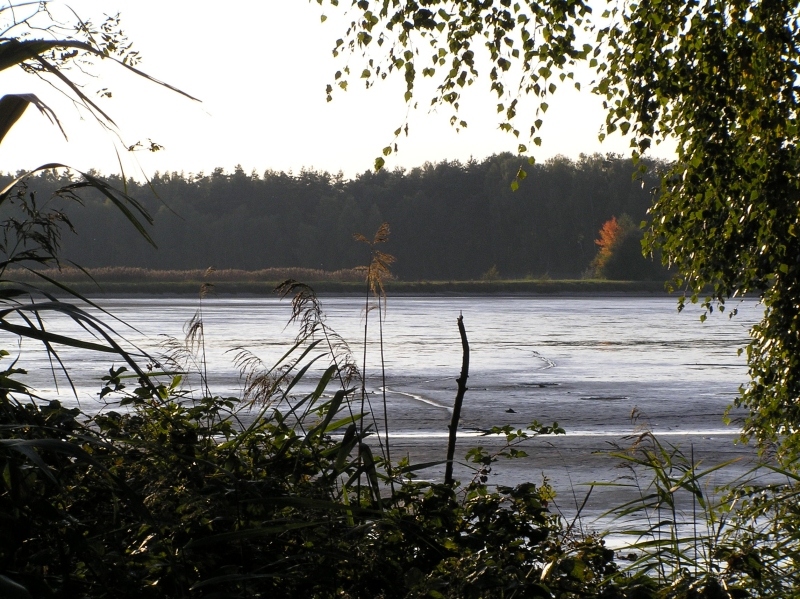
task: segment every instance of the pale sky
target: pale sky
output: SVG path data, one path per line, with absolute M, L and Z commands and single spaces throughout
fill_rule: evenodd
M 230 171 L 239 163 L 246 171 L 318 169 L 351 177 L 370 168 L 383 147 L 393 142 L 393 131 L 404 122 L 407 109 L 402 97 L 404 89 L 401 77 L 366 91 L 355 77 L 348 91 L 335 94 L 333 102 L 326 103 L 325 88 L 341 65 L 330 53 L 336 39 L 343 36 L 346 22 L 337 10 L 304 0 L 229 0 L 220 3 L 203 0 L 71 0 L 68 4 L 82 17 L 101 22 L 103 13 L 121 13 L 124 29 L 143 57 L 139 68 L 202 100 L 196 103 L 108 64 L 97 69 L 98 79 L 87 84 L 87 93 L 109 86 L 114 97 L 97 101 L 118 124 L 125 144 L 152 139 L 165 147 L 164 151 L 122 157 L 127 175 L 141 178 L 138 168 L 149 176 L 156 171 L 209 172 L 217 166 Z M 114 137 L 84 117 L 55 90 L 14 68 L 1 73 L 3 93 L 34 92 L 59 114 L 70 141 L 31 107 L 0 146 L 0 171 L 12 172 L 50 162 L 63 162 L 80 169 L 96 168 L 105 174 L 119 173 Z M 517 150 L 515 138 L 497 129 L 496 100 L 485 82 L 478 82 L 463 98 L 461 115 L 470 126 L 458 134 L 448 123 L 449 113 L 431 113 L 423 107 L 411 115 L 410 137 L 400 139 L 399 153 L 387 158 L 387 168 L 418 166 L 427 161 L 482 159 L 495 152 Z M 601 101 L 588 93 L 564 89 L 557 94 L 544 118 L 543 144 L 533 152 L 540 162 L 559 153 L 575 159 L 581 153 L 628 152 L 628 141 L 615 135 L 601 144 L 596 137 L 603 120 Z M 416 97 L 425 108 L 430 96 L 421 89 Z M 672 151 L 658 148 L 654 155 L 671 159 Z M 521 112 L 519 123 L 525 131 L 530 123 Z M 329 19 L 321 24 L 323 11 Z

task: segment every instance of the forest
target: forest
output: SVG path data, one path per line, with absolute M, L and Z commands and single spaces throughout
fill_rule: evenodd
M 389 223 L 392 233 L 385 250 L 397 258 L 392 273 L 402 280 L 475 280 L 487 276 L 510 278 L 604 278 L 626 280 L 666 280 L 669 276 L 658 260 L 642 257 L 640 222 L 647 220 L 647 210 L 659 185 L 658 174 L 666 165 L 649 161 L 649 170 L 642 176 L 631 160 L 612 155 L 581 156 L 576 162 L 562 157 L 531 167 L 524 157 L 501 153 L 481 161 L 429 163 L 409 171 L 367 171 L 351 180 L 318 171 L 246 173 L 239 167 L 232 174 L 216 168 L 211 174 L 155 173 L 150 185 L 128 180 L 127 189 L 155 218 L 151 234 L 157 248 L 146 243 L 135 229 L 122 227 L 115 206 L 101 194 L 82 193 L 84 207 L 68 202 L 63 208 L 78 233 L 63 236 L 63 256 L 85 267 L 137 267 L 153 269 L 259 269 L 296 267 L 335 271 L 366 263 L 364 248 L 352 240 L 355 233 L 371 236 L 383 222 Z M 28 181 L 29 191 L 44 199 L 70 183 L 68 172 L 46 171 Z M 600 230 L 611 218 L 625 224 L 606 245 L 608 255 L 600 269 L 595 263 L 602 241 Z M 515 192 L 510 186 L 523 163 L 530 173 Z M 121 187 L 123 182 L 110 177 L 110 183 Z

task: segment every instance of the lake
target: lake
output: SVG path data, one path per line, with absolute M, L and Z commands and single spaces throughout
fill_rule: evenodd
M 496 446 L 499 441 L 479 435 L 492 425 L 524 426 L 534 419 L 547 424 L 557 421 L 568 433 L 563 437 L 541 437 L 529 443 L 529 459 L 498 464 L 491 476 L 493 481 L 511 483 L 547 476 L 562 496 L 570 496 L 582 483 L 615 478 L 614 461 L 597 453 L 646 426 L 658 434 L 663 441 L 676 444 L 709 462 L 754 455 L 750 448 L 733 445 L 739 428 L 723 424 L 723 414 L 748 378 L 744 357 L 736 354 L 747 342 L 749 328 L 763 311 L 754 301 L 737 302 L 738 316 L 714 313 L 702 324 L 699 307 L 690 306 L 678 314 L 674 297 L 565 297 L 477 296 L 390 296 L 382 328 L 390 436 L 394 458 L 407 453 L 417 460 L 442 459 L 461 360 L 461 348 L 456 321 L 462 313 L 471 349 L 470 376 L 460 424 L 459 454 L 472 445 Z M 288 322 L 290 302 L 267 297 L 194 298 L 130 297 L 98 299 L 99 304 L 136 330 L 115 322 L 115 328 L 130 342 L 157 357 L 166 338 L 182 338 L 186 321 L 202 307 L 210 387 L 215 394 L 239 396 L 242 384 L 230 350 L 244 347 L 270 365 L 290 347 L 298 329 Z M 101 378 L 111 365 L 110 357 L 67 348 L 62 355 L 77 386 L 77 398 L 71 395 L 62 375 L 53 380 L 47 358 L 35 342 L 26 339 L 18 349 L 16 340 L 7 336 L 4 345 L 30 373 L 25 379 L 44 397 L 59 396 L 66 405 L 78 402 L 88 413 L 103 408 L 96 400 Z M 366 375 L 375 413 L 381 413 L 380 329 L 376 310 L 366 312 L 363 297 L 323 297 L 328 324 L 350 342 L 352 352 L 362 364 L 366 326 Z M 53 331 L 79 333 L 66 322 L 54 318 L 46 324 Z M 442 469 L 433 468 L 425 476 L 438 477 Z M 463 478 L 471 475 L 464 466 L 456 471 Z

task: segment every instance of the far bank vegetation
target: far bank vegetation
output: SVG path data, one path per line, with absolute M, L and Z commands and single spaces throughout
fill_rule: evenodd
M 239 167 L 232 174 L 216 168 L 211 174 L 157 173 L 150 185 L 128 180 L 126 189 L 155 216 L 151 234 L 158 248 L 151 247 L 133 232 L 112 225 L 114 208 L 100 196 L 85 195 L 83 207 L 68 204 L 64 209 L 79 235 L 64 234 L 63 256 L 87 268 L 97 281 L 201 280 L 208 266 L 214 266 L 213 281 L 281 280 L 287 278 L 309 281 L 349 281 L 362 276 L 351 268 L 364 262 L 364 248 L 353 242 L 353 233 L 368 233 L 387 221 L 393 229 L 387 250 L 398 258 L 392 272 L 401 281 L 462 281 L 486 279 L 486 272 L 505 280 L 532 280 L 595 278 L 664 281 L 669 277 L 659 260 L 642 257 L 640 223 L 647 220 L 647 211 L 659 186 L 657 175 L 662 165 L 652 162 L 645 178 L 632 181 L 632 161 L 612 155 L 582 156 L 577 162 L 561 157 L 531 167 L 523 157 L 503 153 L 480 161 L 431 163 L 415 169 L 363 173 L 351 180 L 319 171 L 246 173 Z M 604 257 L 605 268 L 598 268 L 598 241 L 604 224 L 612 219 L 632 224 L 615 242 L 613 255 Z M 44 200 L 69 180 L 66 173 L 45 172 L 29 181 L 29 191 Z M 510 186 L 522 162 L 530 174 L 516 192 Z M 119 187 L 123 182 L 110 177 Z
M 181 270 L 171 269 L 161 270 L 136 267 L 116 267 L 81 268 L 43 269 L 41 273 L 51 278 L 57 277 L 64 282 L 83 282 L 87 280 L 87 275 L 96 282 L 131 283 L 149 282 L 174 283 L 211 281 L 216 282 L 243 282 L 247 283 L 278 282 L 290 279 L 315 282 L 329 281 L 338 282 L 363 282 L 365 275 L 364 269 L 356 268 L 328 271 L 306 268 L 268 268 L 251 271 L 239 269 L 197 269 Z M 34 273 L 20 269 L 11 269 L 7 273 L 16 280 L 31 281 L 38 281 L 39 277 Z

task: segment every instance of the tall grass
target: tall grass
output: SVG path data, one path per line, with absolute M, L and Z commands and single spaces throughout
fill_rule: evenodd
M 609 455 L 620 460 L 628 473 L 617 482 L 592 484 L 618 487 L 634 491 L 634 498 L 610 509 L 602 516 L 612 516 L 612 526 L 605 534 L 625 539 L 620 551 L 621 574 L 650 588 L 649 596 L 681 599 L 709 598 L 732 599 L 745 598 L 774 599 L 798 596 L 800 544 L 799 509 L 800 475 L 762 462 L 731 481 L 715 484 L 713 480 L 737 459 L 707 466 L 695 458 L 693 446 L 684 451 L 678 446 L 663 443 L 651 432 L 646 430 L 632 438 L 631 446 L 618 448 Z

